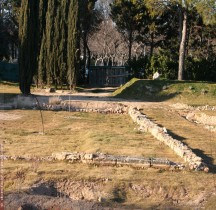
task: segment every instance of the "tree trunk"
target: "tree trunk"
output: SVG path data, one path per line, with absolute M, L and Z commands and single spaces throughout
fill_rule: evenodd
M 133 33 L 131 30 L 129 33 L 129 44 L 128 48 L 129 46 L 128 51 L 129 49 L 128 56 L 128 60 L 130 63 L 131 59 L 132 50 L 133 38 Z
M 150 60 L 152 56 L 153 56 L 154 48 L 154 34 L 152 31 L 151 35 L 151 39 L 150 50 Z
M 187 33 L 187 13 L 186 8 L 183 12 L 183 22 L 182 37 L 180 45 L 179 54 L 179 61 L 178 76 L 178 80 L 183 80 L 184 69 L 185 63 L 185 55 L 186 49 Z
M 183 23 L 183 13 L 182 8 L 180 8 L 178 9 L 179 13 L 179 43 L 181 43 L 182 37 Z

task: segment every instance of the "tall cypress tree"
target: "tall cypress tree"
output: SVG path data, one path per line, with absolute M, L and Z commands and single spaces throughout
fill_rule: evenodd
M 40 0 L 39 9 L 39 41 L 38 45 L 39 49 L 38 66 L 37 77 L 38 83 L 40 87 L 43 87 L 43 83 L 44 85 L 46 82 L 46 69 L 44 63 L 45 63 L 46 53 L 46 47 L 44 46 L 46 42 L 45 36 L 46 28 L 46 16 L 48 4 L 48 1 Z
M 19 71 L 20 83 L 20 89 L 23 94 L 30 94 L 30 87 L 32 83 L 33 76 L 35 73 L 37 69 L 37 65 L 38 45 L 38 8 L 39 4 L 38 1 L 32 0 L 22 0 L 21 7 L 20 15 L 19 30 L 20 43 L 19 58 L 19 65 L 20 73 Z
M 46 29 L 42 29 L 41 43 L 40 48 L 40 54 L 38 60 L 39 66 L 38 70 L 39 82 L 40 84 L 55 85 L 61 85 L 61 86 L 65 83 L 74 84 L 75 74 L 75 66 L 76 64 L 75 53 L 77 46 L 77 31 L 78 1 L 72 0 L 48 0 L 47 9 L 46 14 L 43 14 L 41 18 L 45 18 Z M 43 26 L 43 24 L 40 25 Z
M 67 57 L 67 65 L 68 63 L 67 75 L 68 85 L 69 83 L 70 87 L 74 84 L 76 77 L 75 79 L 76 74 L 77 62 L 79 58 L 79 49 L 77 40 L 80 40 L 76 37 L 78 37 L 78 32 L 77 28 L 78 20 L 78 0 L 71 0 L 70 3 L 68 15 L 68 34 Z
M 20 73 L 20 81 L 21 91 L 26 94 L 30 93 L 30 86 L 32 82 L 33 75 L 37 73 L 38 82 L 40 86 L 47 85 L 62 85 L 66 83 L 74 86 L 76 80 L 75 73 L 80 59 L 79 50 L 78 28 L 79 23 L 78 19 L 78 6 L 79 8 L 78 0 L 46 0 L 48 1 L 40 0 L 37 1 L 33 0 L 22 0 L 22 6 L 20 22 L 20 38 L 21 42 L 20 61 L 21 72 Z M 28 66 L 28 68 L 24 67 Z

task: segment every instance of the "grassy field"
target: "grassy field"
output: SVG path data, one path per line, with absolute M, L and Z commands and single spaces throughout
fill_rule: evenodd
M 181 161 L 168 148 L 158 143 L 149 133 L 140 133 L 136 128 L 136 126 L 127 115 L 108 115 L 93 113 L 75 113 L 61 112 L 43 111 L 45 134 L 41 136 L 42 126 L 39 111 L 31 110 L 14 110 L 12 111 L 7 111 L 7 114 L 13 116 L 13 115 L 22 117 L 20 119 L 5 121 L 1 124 L 1 129 L 5 144 L 5 154 L 10 156 L 23 154 L 22 155 L 46 156 L 50 155 L 54 152 L 74 151 L 85 152 L 99 152 L 117 155 L 141 156 L 152 157 L 162 157 L 170 159 L 174 161 Z
M 113 96 L 122 98 L 127 99 L 135 99 L 143 101 L 147 101 L 158 102 L 162 101 L 177 102 L 185 103 L 189 105 L 216 105 L 216 83 L 202 82 L 186 81 L 152 80 L 141 80 L 134 78 L 113 93 Z
M 216 179 L 214 173 L 205 173 L 197 171 L 179 171 L 173 172 L 152 168 L 140 170 L 136 170 L 128 167 L 97 167 L 89 165 L 59 161 L 54 162 L 16 161 L 4 161 L 4 191 L 5 195 L 11 193 L 24 191 L 30 187 L 35 183 L 41 181 L 47 182 L 51 180 L 57 182 L 61 180 L 73 180 L 77 181 L 81 180 L 90 181 L 100 179 L 107 179 L 111 181 L 103 185 L 103 189 L 110 195 L 106 198 L 109 202 L 103 205 L 112 206 L 116 202 L 128 209 L 193 209 L 201 204 L 206 209 L 212 210 L 216 204 Z M 85 152 L 100 152 L 112 154 L 121 155 L 167 158 L 174 161 L 182 162 L 171 150 L 157 141 L 148 133 L 140 133 L 137 129 L 137 127 L 127 115 L 107 115 L 95 113 L 78 113 L 47 111 L 43 111 L 45 134 L 41 134 L 42 130 L 42 125 L 39 110 L 2 110 L 0 113 L 1 117 L 0 124 L 0 129 L 1 141 L 4 145 L 4 154 L 12 156 L 17 155 L 36 156 L 41 157 L 50 155 L 54 152 L 72 151 Z M 199 126 L 194 125 L 181 118 L 176 113 L 171 111 L 167 108 L 148 108 L 144 107 L 143 112 L 159 124 L 166 127 L 173 136 L 187 144 L 198 152 L 212 164 L 216 165 L 215 144 L 216 140 Z M 0 84 L 0 92 L 6 97 L 19 93 L 18 87 L 13 85 Z M 214 103 L 214 84 L 210 84 L 209 90 L 211 97 L 205 94 L 199 96 L 207 97 L 212 106 Z M 125 95 L 126 88 L 122 87 L 122 97 L 137 98 L 129 94 Z M 161 101 L 161 96 L 148 95 L 149 99 L 153 100 Z M 191 102 L 191 104 L 205 104 L 200 102 Z M 7 116 L 9 120 L 4 120 L 4 116 Z M 160 81 L 161 87 L 165 81 Z M 182 83 L 186 90 L 187 85 Z M 150 81 L 151 84 L 157 82 L 155 81 Z M 115 95 L 120 96 L 116 91 Z M 146 101 L 145 97 L 141 100 Z

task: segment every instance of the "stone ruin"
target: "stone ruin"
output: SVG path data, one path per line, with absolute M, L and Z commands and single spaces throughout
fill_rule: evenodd
M 156 124 L 150 120 L 144 115 L 139 112 L 136 108 L 130 107 L 128 113 L 129 111 L 129 114 L 133 120 L 135 122 L 139 125 L 140 125 L 142 130 L 148 132 L 149 132 L 158 140 L 162 142 L 168 146 L 179 156 L 184 159 L 184 160 L 189 166 L 191 170 L 202 170 L 206 172 L 210 171 L 209 170 L 208 165 L 203 162 L 202 158 L 198 156 L 187 146 L 181 142 L 173 138 L 168 134 L 164 128 L 160 127 Z
M 177 140 L 171 137 L 167 132 L 165 128 L 160 127 L 138 111 L 139 110 L 133 107 L 129 107 L 124 104 L 112 101 L 109 102 L 105 101 L 79 101 L 59 100 L 58 103 L 51 104 L 47 103 L 42 103 L 39 108 L 39 105 L 36 101 L 36 104 L 32 97 L 27 97 L 19 96 L 15 108 L 22 108 L 25 104 L 29 108 L 47 110 L 62 111 L 60 110 L 68 111 L 68 110 L 76 112 L 94 112 L 106 114 L 129 114 L 133 121 L 137 123 L 140 127 L 140 131 L 149 132 L 158 140 L 162 142 L 169 147 L 188 164 L 191 170 L 202 170 L 208 173 L 209 169 L 208 167 L 204 162 L 201 157 L 197 156 L 188 146 Z M 151 159 L 143 160 L 140 159 L 137 163 L 130 161 L 135 158 L 130 159 L 128 156 L 124 160 L 121 158 L 119 159 L 124 161 L 120 163 L 124 165 L 130 164 L 135 165 L 144 161 L 146 164 L 151 166 L 153 162 L 157 164 L 157 160 L 152 161 Z M 92 157 L 98 157 L 92 162 L 100 162 L 101 157 L 94 154 L 92 154 Z M 165 165 L 170 165 L 183 169 L 182 165 L 178 164 L 173 164 L 167 163 Z M 109 159 L 112 156 L 107 156 L 103 161 L 107 161 L 116 162 Z M 117 158 L 113 156 L 112 159 L 114 160 L 119 160 Z M 86 159 L 81 158 L 82 162 Z M 187 116 L 188 119 L 191 116 Z M 127 159 L 129 161 L 127 164 Z M 161 161 L 158 162 L 161 163 Z

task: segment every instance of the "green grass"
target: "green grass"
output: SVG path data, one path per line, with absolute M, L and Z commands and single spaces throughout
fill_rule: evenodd
M 134 99 L 144 101 L 160 102 L 161 101 L 180 102 L 185 103 L 191 105 L 216 105 L 216 83 L 205 82 L 185 81 L 158 80 L 142 80 L 134 78 L 123 86 L 116 90 L 113 94 L 113 96 L 126 99 Z

